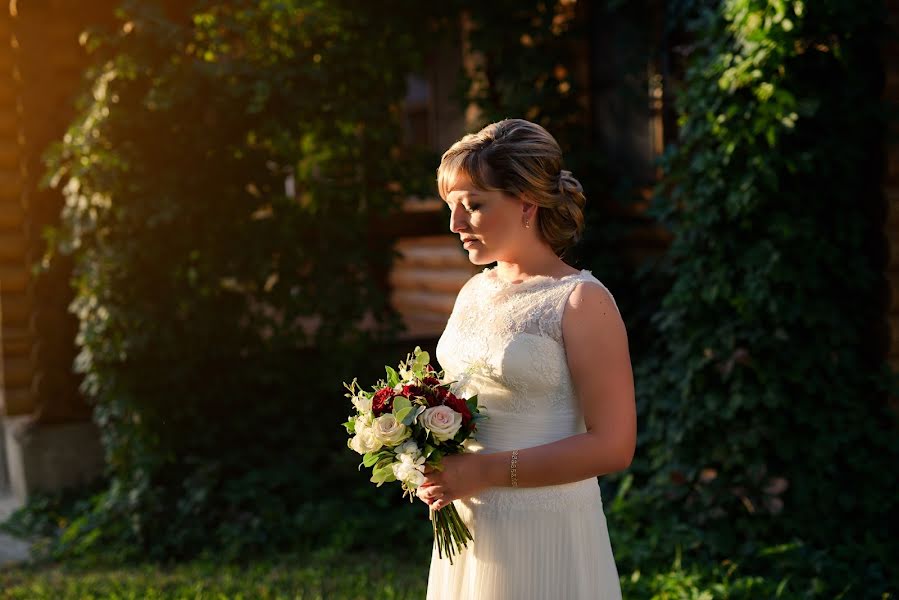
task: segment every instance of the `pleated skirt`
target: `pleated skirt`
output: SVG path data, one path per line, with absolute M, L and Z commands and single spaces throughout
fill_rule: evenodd
M 598 481 L 594 478 L 568 484 L 535 488 L 489 488 L 474 497 L 455 500 L 454 505 L 474 537 L 466 549 L 454 556 L 452 565 L 446 556 L 440 558 L 434 543 L 428 579 L 427 600 L 621 600 L 621 590 L 603 509 Z

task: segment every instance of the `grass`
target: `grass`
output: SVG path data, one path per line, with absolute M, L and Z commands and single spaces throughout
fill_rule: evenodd
M 281 557 L 276 560 L 263 560 L 244 566 L 218 564 L 211 560 L 193 561 L 171 567 L 149 564 L 128 567 L 93 565 L 54 564 L 0 568 L 0 599 L 57 600 L 258 600 L 378 599 L 393 600 L 425 598 L 428 563 L 418 557 L 404 565 L 399 558 L 366 555 L 329 558 L 302 557 L 298 555 Z
M 428 559 L 419 555 L 407 557 L 369 554 L 336 556 L 330 553 L 318 556 L 282 556 L 277 559 L 261 559 L 244 566 L 225 565 L 213 560 L 196 560 L 170 567 L 146 563 L 129 567 L 66 563 L 0 568 L 0 600 L 291 600 L 367 600 L 422 599 L 426 596 Z M 726 562 L 718 564 L 679 566 L 621 574 L 622 595 L 629 600 L 737 600 L 821 598 L 869 598 L 895 599 L 891 593 L 857 596 L 858 590 L 829 590 L 810 581 L 778 581 L 768 577 L 739 573 L 734 564 Z

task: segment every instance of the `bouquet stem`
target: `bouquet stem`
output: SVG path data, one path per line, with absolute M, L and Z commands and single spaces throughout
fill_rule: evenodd
M 468 540 L 474 540 L 471 532 L 462 520 L 454 504 L 450 503 L 440 510 L 436 511 L 429 507 L 429 514 L 437 545 L 439 558 L 443 558 L 445 552 L 452 566 L 453 556 L 467 547 Z

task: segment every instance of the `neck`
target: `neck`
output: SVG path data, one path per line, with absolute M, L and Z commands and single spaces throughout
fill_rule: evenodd
M 537 276 L 544 276 L 557 277 L 569 274 L 577 270 L 568 265 L 550 250 L 549 254 L 543 253 L 530 257 L 513 260 L 498 260 L 496 269 L 498 275 L 507 281 L 518 281 Z

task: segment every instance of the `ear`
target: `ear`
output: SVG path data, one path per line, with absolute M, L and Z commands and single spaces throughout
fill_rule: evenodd
M 537 211 L 537 206 L 535 203 L 531 202 L 526 199 L 522 198 L 521 209 L 522 213 L 522 217 L 527 220 L 533 221 Z

